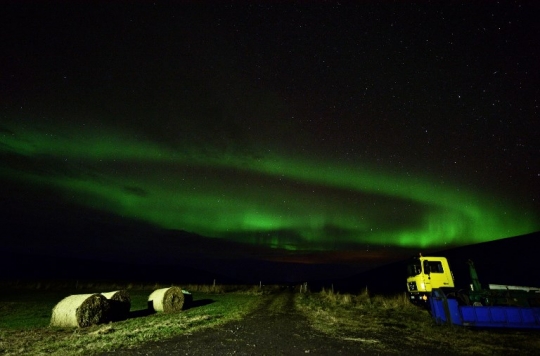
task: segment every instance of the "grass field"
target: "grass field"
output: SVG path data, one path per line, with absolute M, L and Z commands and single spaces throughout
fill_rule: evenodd
M 536 330 L 489 329 L 477 330 L 454 326 L 443 326 L 435 325 L 428 311 L 412 305 L 404 294 L 392 296 L 370 296 L 368 292 L 356 295 L 334 293 L 324 290 L 320 293 L 297 294 L 296 305 L 310 320 L 313 327 L 332 336 L 346 340 L 357 341 L 359 349 L 369 352 L 387 354 L 411 354 L 416 349 L 420 355 L 429 352 L 435 354 L 474 355 L 538 355 L 540 351 L 540 331 Z
M 17 289 L 3 290 L 0 294 L 0 355 L 67 355 L 82 354 L 86 355 L 123 348 L 134 347 L 148 341 L 162 339 L 225 323 L 229 321 L 239 319 L 257 307 L 262 298 L 263 291 L 255 287 L 193 286 L 190 290 L 194 297 L 193 307 L 179 313 L 169 314 L 147 312 L 147 298 L 153 290 L 161 286 L 150 287 L 135 287 L 128 290 L 132 300 L 130 316 L 127 320 L 84 328 L 65 328 L 49 327 L 52 309 L 60 300 L 69 295 L 109 291 L 108 286 L 70 290 Z M 227 292 L 227 288 L 236 290 L 236 292 Z
M 138 347 L 145 342 L 159 340 L 240 319 L 261 305 L 265 294 L 273 292 L 278 287 L 203 285 L 183 287 L 193 293 L 194 302 L 191 308 L 175 314 L 149 313 L 146 300 L 152 291 L 166 286 L 129 285 L 125 286 L 131 296 L 132 305 L 129 319 L 122 321 L 83 328 L 67 328 L 49 327 L 52 308 L 67 295 L 112 291 L 120 286 L 90 285 L 79 285 L 77 289 L 54 288 L 43 285 L 30 288 L 3 288 L 0 292 L 0 355 L 88 355 L 124 348 Z M 358 295 L 342 294 L 324 290 L 320 293 L 296 293 L 295 298 L 296 308 L 309 318 L 312 327 L 339 339 L 357 342 L 359 351 L 376 354 L 427 354 L 486 355 L 537 355 L 540 348 L 540 332 L 536 330 L 504 330 L 490 329 L 478 330 L 456 327 L 435 325 L 427 311 L 410 304 L 404 294 L 392 296 L 372 296 L 367 292 Z M 280 309 L 281 305 L 275 305 L 273 309 Z

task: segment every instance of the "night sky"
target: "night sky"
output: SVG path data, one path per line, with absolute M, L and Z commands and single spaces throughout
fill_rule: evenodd
M 208 255 L 226 257 L 228 252 L 219 244 L 229 240 L 239 246 L 233 258 L 252 256 L 263 259 L 312 263 L 326 261 L 348 263 L 355 259 L 381 262 L 396 257 L 399 251 L 438 249 L 518 236 L 540 230 L 540 64 L 540 7 L 536 2 L 504 1 L 415 3 L 383 1 L 248 4 L 244 2 L 195 3 L 181 2 L 16 2 L 4 3 L 0 12 L 0 155 L 1 209 L 30 225 L 46 211 L 56 225 L 64 223 L 62 212 L 69 210 L 70 219 L 108 219 L 152 227 L 161 232 L 142 240 L 159 244 L 164 231 L 179 230 L 210 238 L 220 243 L 206 245 Z M 8 246 L 38 250 L 54 244 L 56 252 L 76 246 L 78 237 L 49 235 L 17 240 L 17 226 L 5 222 Z M 100 240 L 84 242 L 104 251 L 117 230 L 104 228 Z M 124 238 L 127 251 L 147 249 L 141 239 Z

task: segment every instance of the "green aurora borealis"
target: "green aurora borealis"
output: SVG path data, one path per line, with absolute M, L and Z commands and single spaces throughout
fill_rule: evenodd
M 62 200 L 153 224 L 161 228 L 183 230 L 210 237 L 223 238 L 275 248 L 299 251 L 316 251 L 363 248 L 367 245 L 429 248 L 450 245 L 470 244 L 523 234 L 539 230 L 534 214 L 514 204 L 482 191 L 475 191 L 412 173 L 403 174 L 330 160 L 321 161 L 295 155 L 272 153 L 257 157 L 235 154 L 225 154 L 181 147 L 176 148 L 103 128 L 99 132 L 80 126 L 69 129 L 55 125 L 42 130 L 30 129 L 15 125 L 3 128 L 0 134 L 0 151 L 5 163 L 0 171 L 2 178 L 53 191 Z
M 428 2 L 243 2 L 63 2 L 59 3 L 14 1 L 2 7 L 0 39 L 4 50 L 0 67 L 0 223 L 4 238 L 0 253 L 12 270 L 28 277 L 39 271 L 25 261 L 38 256 L 54 278 L 62 265 L 72 269 L 72 259 L 149 266 L 171 265 L 170 274 L 185 266 L 258 282 L 275 273 L 294 281 L 345 276 L 412 255 L 540 232 L 540 163 L 539 48 L 538 6 L 519 2 L 445 4 Z

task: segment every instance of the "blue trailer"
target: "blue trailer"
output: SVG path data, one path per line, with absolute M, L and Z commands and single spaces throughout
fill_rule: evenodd
M 433 318 L 437 324 L 441 324 L 457 325 L 471 327 L 504 328 L 513 328 L 540 329 L 540 307 L 512 306 L 501 306 L 461 305 L 460 301 L 456 298 L 448 297 L 443 289 L 433 289 L 429 300 L 431 308 L 431 313 Z

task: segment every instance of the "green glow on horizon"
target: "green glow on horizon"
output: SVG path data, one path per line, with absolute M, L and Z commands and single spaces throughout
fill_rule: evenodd
M 370 168 L 275 154 L 258 159 L 238 154 L 227 155 L 214 151 L 202 153 L 195 148 L 188 150 L 135 139 L 128 134 L 120 135 L 109 131 L 99 132 L 53 129 L 54 134 L 17 128 L 0 135 L 0 152 L 25 157 L 35 164 L 49 162 L 47 168 L 20 170 L 13 166 L 0 171 L 1 176 L 53 189 L 67 199 L 83 205 L 151 223 L 167 229 L 180 229 L 208 236 L 236 239 L 240 241 L 266 245 L 273 248 L 320 250 L 352 244 L 395 245 L 406 247 L 432 247 L 447 244 L 464 244 L 481 242 L 538 231 L 539 225 L 533 214 L 507 204 L 503 207 L 486 193 L 436 183 L 428 177 L 414 176 L 401 176 Z

